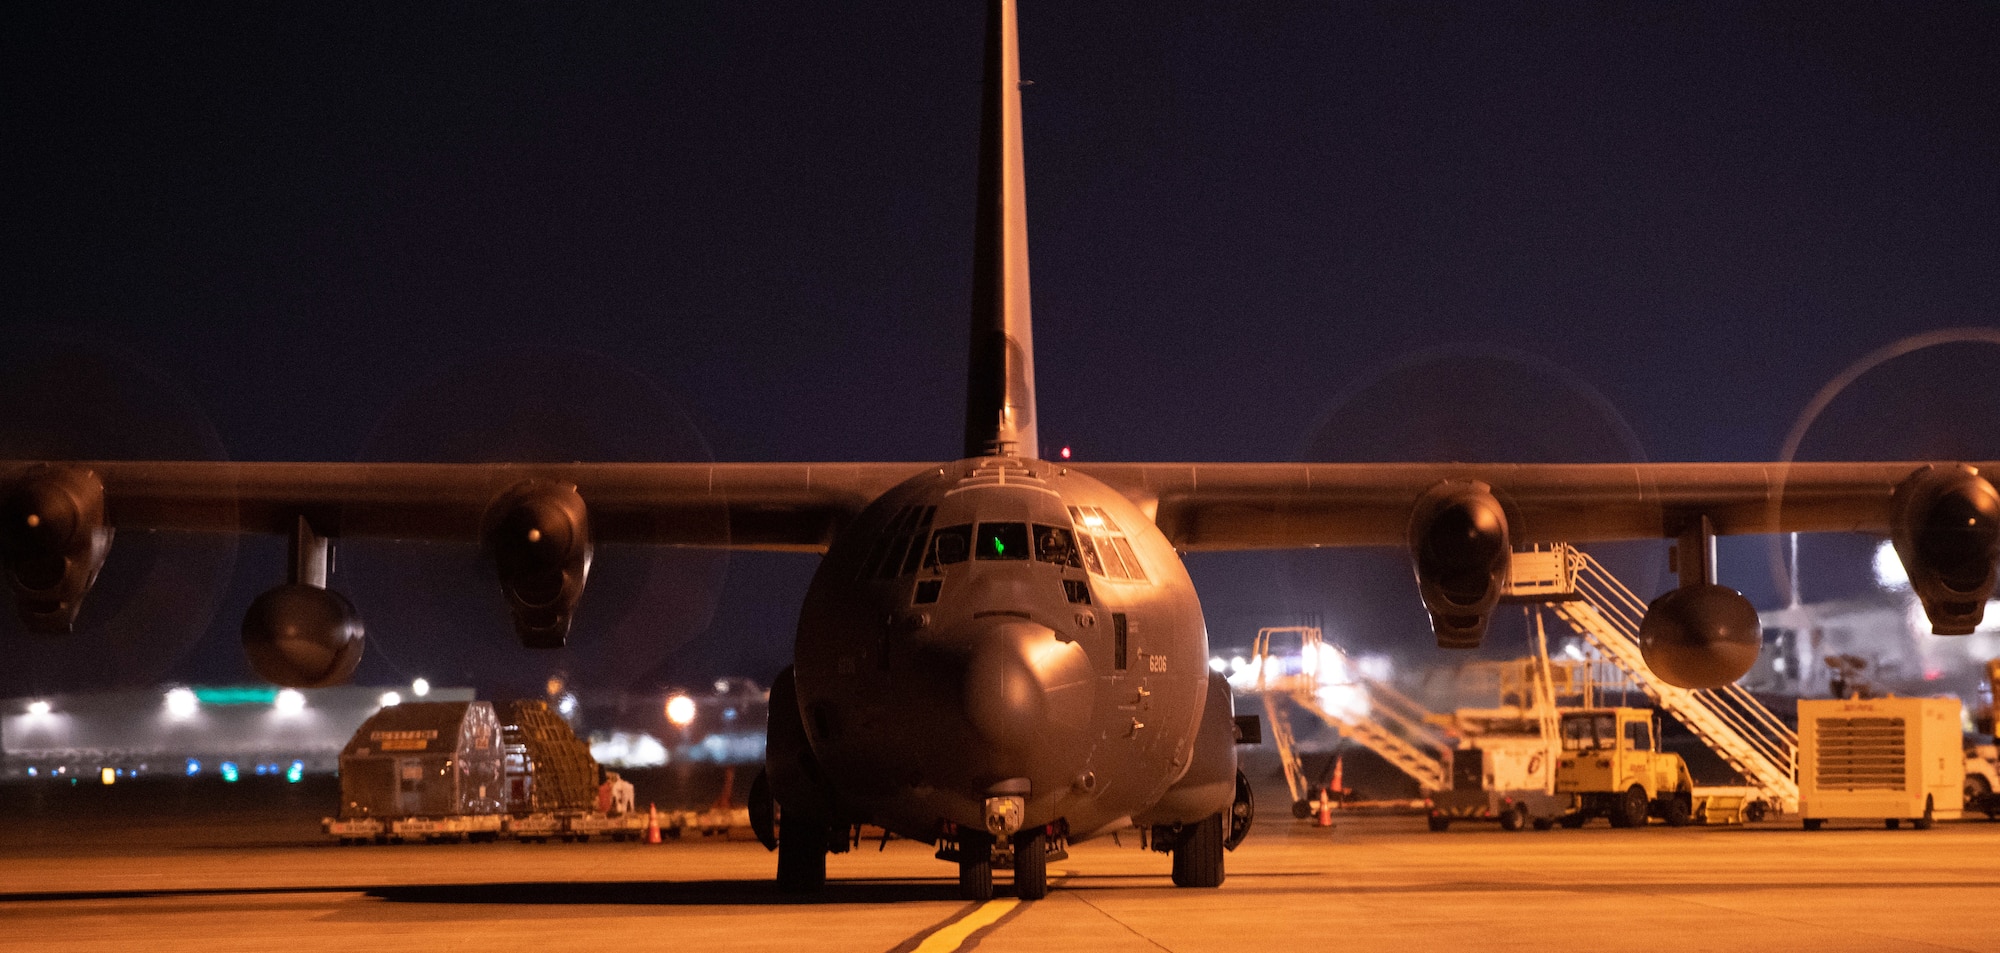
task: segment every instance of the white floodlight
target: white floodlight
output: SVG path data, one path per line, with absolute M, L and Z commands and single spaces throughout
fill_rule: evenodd
M 169 714 L 176 719 L 185 719 L 193 716 L 198 709 L 199 703 L 196 694 L 190 689 L 181 687 L 172 689 L 166 693 L 165 702 Z
M 1873 567 L 1876 584 L 1882 589 L 1894 591 L 1908 590 L 1910 586 L 1909 578 L 1901 560 L 1890 541 L 1884 540 L 1878 546 L 1874 554 Z
M 27 713 L 34 716 L 46 716 L 50 714 L 52 710 L 51 703 L 45 700 L 36 700 L 29 703 L 27 707 Z
M 431 689 L 430 684 L 426 678 L 418 677 L 412 683 L 412 691 L 415 696 L 419 697 L 423 697 L 428 695 Z
M 692 698 L 684 694 L 675 694 L 667 700 L 665 707 L 665 714 L 670 723 L 678 727 L 684 728 L 691 724 L 695 717 L 696 711 L 696 704 Z
M 381 707 L 391 707 L 399 705 L 402 700 L 400 693 L 393 691 L 389 691 L 382 694 L 379 699 Z
M 300 713 L 306 706 L 306 699 L 303 693 L 294 689 L 287 688 L 279 691 L 274 700 L 274 709 L 278 714 L 290 715 Z

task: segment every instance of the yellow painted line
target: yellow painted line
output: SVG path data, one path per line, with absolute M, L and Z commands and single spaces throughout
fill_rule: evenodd
M 924 939 L 912 953 L 953 953 L 975 932 L 992 924 L 1021 903 L 1018 898 L 997 898 L 984 903 L 959 919 L 942 927 Z

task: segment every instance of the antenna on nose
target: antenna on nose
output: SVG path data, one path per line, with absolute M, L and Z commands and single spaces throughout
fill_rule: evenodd
M 1022 139 L 1016 0 L 991 0 L 988 8 L 976 225 L 965 449 L 966 457 L 1003 456 L 1039 457 L 1036 423 Z

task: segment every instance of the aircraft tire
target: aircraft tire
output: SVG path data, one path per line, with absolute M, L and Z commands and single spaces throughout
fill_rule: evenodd
M 801 818 L 781 819 L 778 837 L 778 859 L 777 884 L 780 891 L 789 894 L 815 893 L 823 889 L 826 873 L 826 851 L 828 834 L 826 826 Z
M 993 872 L 990 851 L 982 844 L 976 842 L 970 845 L 961 845 L 961 855 L 959 861 L 959 880 L 961 899 L 984 902 L 994 897 Z
M 1199 888 L 1216 888 L 1224 881 L 1223 816 L 1218 813 L 1185 828 L 1180 841 L 1172 850 L 1173 864 L 1172 882 L 1178 887 Z
M 1014 881 L 1017 897 L 1022 900 L 1035 900 L 1044 898 L 1048 891 L 1047 868 L 1047 837 L 1039 831 L 1032 835 L 1016 841 L 1014 849 Z

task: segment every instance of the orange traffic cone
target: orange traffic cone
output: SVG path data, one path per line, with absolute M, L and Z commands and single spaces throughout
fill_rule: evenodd
M 1331 779 L 1331 791 L 1338 795 L 1344 797 L 1345 792 L 1343 776 L 1344 755 L 1337 756 Z
M 1323 787 L 1319 799 L 1318 811 L 1315 817 L 1315 826 L 1322 827 L 1331 827 L 1333 823 L 1332 818 L 1332 794 L 1327 788 Z
M 649 803 L 649 816 L 646 833 L 646 842 L 650 844 L 662 844 L 661 834 L 656 804 Z

